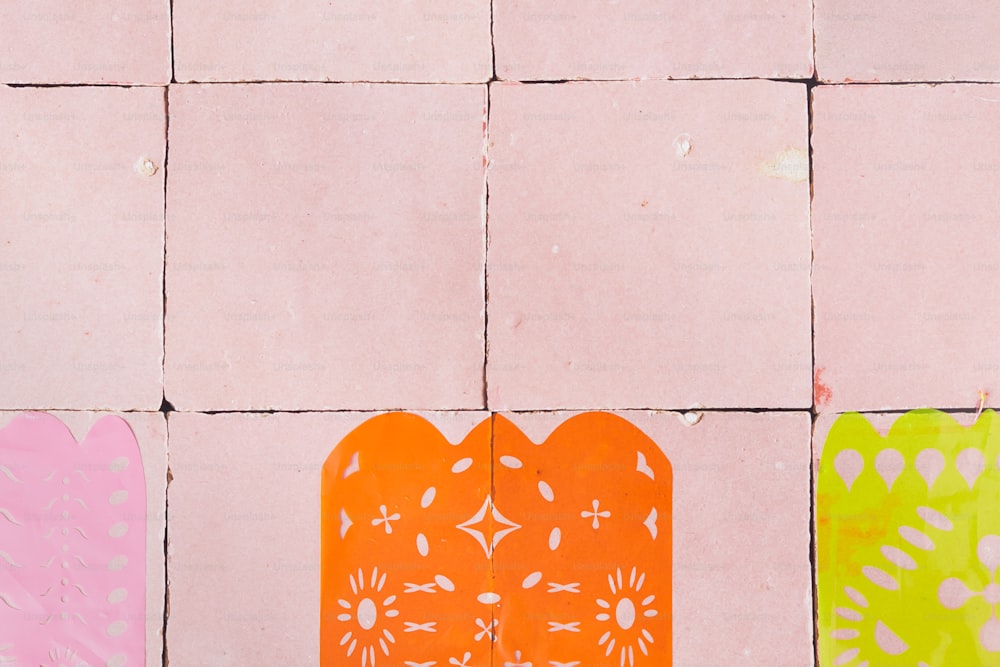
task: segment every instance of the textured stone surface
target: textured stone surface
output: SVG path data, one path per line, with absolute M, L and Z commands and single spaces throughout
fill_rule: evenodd
M 994 131 L 1000 121 L 1000 88 L 987 85 L 945 85 L 937 86 L 826 86 L 814 90 L 814 149 L 815 193 L 813 202 L 816 381 L 817 405 L 827 411 L 919 408 L 974 408 L 981 390 L 996 393 L 1000 387 L 1000 356 L 996 349 L 994 332 L 1000 309 L 992 289 L 1000 275 L 996 247 L 1000 240 L 995 218 L 1000 199 L 995 183 L 1000 169 L 1000 136 Z
M 745 78 L 749 77 L 806 78 L 812 74 L 812 8 L 809 0 L 773 0 L 763 3 L 752 0 L 710 0 L 695 3 L 678 0 L 627 0 L 623 2 L 602 2 L 571 0 L 497 0 L 494 4 L 494 34 L 498 75 L 501 79 L 534 80 L 666 78 Z
M 499 85 L 492 88 L 490 140 L 489 359 L 487 377 L 491 408 L 506 409 L 685 407 L 697 402 L 710 407 L 807 407 L 810 403 L 809 198 L 805 86 L 770 82 L 678 82 Z
M 874 3 L 863 0 L 815 0 L 816 70 L 822 80 L 835 82 L 940 81 L 997 81 L 1000 77 L 1000 61 L 991 49 L 982 47 L 993 42 L 1000 27 L 1000 4 L 975 0 L 890 0 Z
M 173 3 L 176 67 L 178 81 L 324 80 L 353 81 L 486 82 L 492 74 L 490 2 L 459 0 L 400 2 L 393 0 L 340 0 L 333 2 L 310 0 L 289 3 L 278 0 L 230 0 L 226 2 L 204 2 L 200 0 L 177 0 Z
M 17 83 L 69 83 L 164 84 L 171 80 L 171 25 L 169 0 L 90 0 L 84 3 L 69 3 L 56 0 L 6 0 L 0 8 L 0 82 Z
M 484 292 L 483 287 L 484 126 L 485 94 L 484 86 L 300 85 L 180 85 L 171 88 L 171 176 L 168 196 L 166 377 L 167 395 L 178 409 L 473 408 L 482 406 Z
M 165 124 L 163 88 L 11 88 L 0 86 L 0 297 L 4 311 L 0 321 L 0 408 L 159 409 L 162 397 L 162 311 Z

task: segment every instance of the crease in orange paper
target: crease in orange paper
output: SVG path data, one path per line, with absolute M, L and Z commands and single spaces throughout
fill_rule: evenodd
M 449 443 L 436 428 L 420 416 L 394 412 L 366 421 L 337 445 L 324 466 L 322 497 L 321 665 L 373 665 L 391 662 L 408 666 L 571 665 L 597 661 L 632 666 L 672 664 L 672 467 L 660 448 L 629 421 L 608 413 L 585 413 L 568 418 L 542 443 L 533 443 L 505 416 L 495 415 L 479 424 L 458 444 Z

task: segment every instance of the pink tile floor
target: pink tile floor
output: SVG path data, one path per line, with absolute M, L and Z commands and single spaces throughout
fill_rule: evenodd
M 674 665 L 814 665 L 810 497 L 813 427 L 844 411 L 892 412 L 927 406 L 966 413 L 1000 398 L 1000 356 L 991 327 L 1000 323 L 1000 186 L 1000 63 L 994 47 L 1000 8 L 972 0 L 849 1 L 467 0 L 250 2 L 13 0 L 0 7 L 0 407 L 4 424 L 23 410 L 53 410 L 80 438 L 99 413 L 121 414 L 131 422 L 147 460 L 151 551 L 146 665 L 223 666 L 318 665 L 319 469 L 334 443 L 373 412 L 420 410 L 454 442 L 492 411 L 513 411 L 525 433 L 542 433 L 575 410 L 616 410 L 658 441 L 675 464 Z

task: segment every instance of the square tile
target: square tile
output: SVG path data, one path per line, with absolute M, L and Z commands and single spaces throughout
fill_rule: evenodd
M 172 78 L 170 0 L 91 0 L 85 3 L 68 3 L 57 0 L 6 0 L 0 8 L 0 82 L 17 83 L 44 83 L 165 84 Z
M 810 415 L 804 412 L 768 413 L 705 413 L 695 426 L 687 426 L 676 413 L 627 411 L 617 413 L 652 439 L 669 459 L 673 477 L 672 519 L 673 665 L 810 665 L 813 657 L 813 616 L 810 553 Z M 571 413 L 512 414 L 510 418 L 534 443 L 542 443 Z M 589 568 L 614 561 L 611 553 L 581 555 L 578 562 L 583 578 Z M 565 463 L 578 469 L 596 463 L 585 454 Z M 610 487 L 590 486 L 596 499 L 613 494 Z M 566 522 L 587 519 L 578 512 L 561 513 Z M 621 521 L 625 516 L 613 512 L 604 521 Z M 581 659 L 604 659 L 604 650 Z M 558 474 L 552 463 L 545 471 L 549 477 Z
M 157 88 L 0 88 L 0 206 L 0 301 L 5 307 L 0 323 L 0 407 L 44 409 L 159 409 L 162 397 L 162 300 L 165 127 L 164 89 Z
M 488 292 L 488 404 L 495 409 L 609 408 L 730 407 L 807 407 L 811 404 L 810 251 L 806 94 L 804 85 L 772 82 L 698 82 L 676 81 L 493 86 L 490 127 Z
M 484 303 L 484 86 L 442 86 L 265 84 L 261 85 L 183 85 L 170 88 L 171 131 L 167 250 L 166 396 L 180 410 L 263 409 L 475 408 L 482 406 Z
M 128 423 L 136 438 L 141 456 L 146 489 L 146 608 L 143 620 L 145 624 L 146 659 L 148 665 L 160 664 L 163 650 L 163 617 L 165 606 L 165 577 L 164 546 L 166 519 L 167 453 L 166 430 L 166 421 L 161 413 L 128 412 L 116 414 Z M 74 411 L 56 411 L 49 414 L 61 421 L 71 432 L 77 442 L 82 442 L 95 424 L 110 413 Z M 0 428 L 7 427 L 14 418 L 23 417 L 24 413 L 0 412 Z
M 170 515 L 168 558 L 171 593 L 167 641 L 171 663 L 193 666 L 277 664 L 298 667 L 315 666 L 319 661 L 321 492 L 322 466 L 336 444 L 373 413 L 251 414 L 210 415 L 174 413 L 169 417 L 172 482 L 169 491 Z M 425 414 L 455 444 L 489 415 L 478 412 Z
M 204 2 L 200 0 L 174 0 L 173 19 L 177 81 L 201 81 L 322 80 L 345 81 L 486 82 L 492 75 L 491 16 L 489 0 L 442 0 L 400 3 L 394 0 L 339 0 L 335 3 L 310 0 L 290 4 L 279 0 L 230 0 L 226 2 Z
M 1000 88 L 986 85 L 945 85 L 937 86 L 824 86 L 814 90 L 814 199 L 813 203 L 816 384 L 817 407 L 829 411 L 921 408 L 975 408 L 979 390 L 1000 393 L 1000 359 L 992 327 L 1000 318 L 1000 308 L 991 289 L 1000 274 L 995 247 L 1000 241 L 997 224 L 1000 136 L 994 131 L 1000 119 Z
M 862 0 L 815 0 L 816 67 L 820 79 L 831 82 L 944 81 L 956 80 L 975 81 L 995 81 L 1000 79 L 1000 61 L 991 49 L 982 47 L 993 43 L 1000 28 L 1000 4 L 970 0 L 948 2 L 941 0 L 889 0 L 873 3 Z
M 498 0 L 494 4 L 494 28 L 497 74 L 500 79 L 529 80 L 663 78 L 808 78 L 812 73 L 812 8 L 809 0 L 772 0 L 764 4 L 750 0 L 713 0 L 695 3 L 672 0 L 628 0 L 624 2 L 581 2 L 577 0 Z

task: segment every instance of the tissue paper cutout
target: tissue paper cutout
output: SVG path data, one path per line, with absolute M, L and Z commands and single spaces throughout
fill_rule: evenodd
M 543 443 L 534 444 L 510 421 L 498 415 L 494 428 L 494 478 L 496 503 L 523 527 L 497 546 L 495 557 L 496 586 L 503 599 L 496 611 L 500 633 L 495 664 L 573 665 L 662 666 L 671 664 L 672 562 L 672 467 L 658 446 L 636 427 L 620 417 L 605 413 L 585 413 L 561 423 Z
M 432 424 L 413 414 L 393 413 L 372 418 L 347 436 L 334 450 L 324 466 L 322 500 L 321 665 L 398 664 L 413 667 L 436 665 L 461 667 L 604 664 L 636 666 L 671 664 L 671 466 L 657 445 L 624 419 L 603 412 L 578 415 L 561 424 L 544 443 L 534 444 L 511 422 L 499 414 L 479 424 L 459 444 L 451 445 Z
M 899 418 L 883 438 L 861 414 L 843 414 L 831 428 L 822 452 L 817 489 L 817 549 L 820 663 L 824 667 L 979 665 L 1000 664 L 1000 490 L 1000 435 L 992 429 L 997 416 L 989 409 L 970 427 L 963 427 L 946 413 L 918 409 Z
M 486 600 L 493 588 L 490 561 L 483 553 L 494 545 L 490 526 L 495 517 L 490 506 L 490 420 L 483 421 L 457 445 L 450 444 L 433 425 L 415 414 L 391 413 L 367 420 L 338 444 L 324 465 L 322 490 L 321 661 L 322 666 L 393 664 L 410 666 L 427 664 L 448 665 L 453 658 L 469 667 L 490 664 L 492 606 Z
M 0 664 L 81 667 L 118 667 L 145 664 L 145 634 L 146 494 L 142 463 L 136 439 L 126 421 L 112 415 L 97 421 L 79 445 L 67 427 L 52 415 L 33 413 L 14 418 L 0 433 Z

